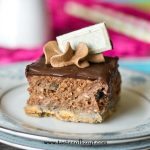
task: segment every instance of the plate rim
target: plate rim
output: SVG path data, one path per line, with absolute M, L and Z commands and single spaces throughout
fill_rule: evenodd
M 20 137 L 16 136 L 13 136 L 13 137 L 13 141 L 11 136 L 13 135 L 11 135 L 6 133 L 0 132 L 0 134 L 3 134 L 7 136 L 7 140 L 6 138 L 1 138 L 0 136 L 0 142 L 9 146 L 11 146 L 17 148 L 32 150 L 44 150 L 44 148 L 39 148 L 37 147 L 39 146 L 35 147 L 32 145 L 31 147 L 31 143 L 29 143 L 25 140 L 29 140 L 29 139 L 21 137 L 21 138 L 21 140 L 24 140 L 24 144 L 16 142 L 14 142 L 19 140 L 15 140 L 17 139 L 14 140 L 15 137 L 16 138 L 20 138 Z M 146 142 L 146 144 L 147 145 L 142 145 L 145 144 L 145 143 L 143 143 L 139 145 L 137 145 L 137 140 L 136 143 L 134 142 L 129 143 L 129 147 L 126 149 L 130 150 L 129 149 L 131 150 L 130 146 L 131 146 L 130 144 L 136 145 L 136 149 L 140 149 L 142 148 L 144 150 L 148 150 L 150 146 L 149 140 L 147 141 L 142 140 L 142 141 L 139 142 Z M 59 144 L 56 145 L 60 147 L 58 148 L 59 147 L 55 148 L 53 146 L 53 144 L 50 149 L 57 149 L 61 149 L 61 145 L 57 145 Z M 113 146 L 117 146 L 116 145 L 112 145 L 112 147 L 112 149 L 116 150 L 115 149 L 119 150 L 117 149 L 119 148 L 113 147 Z M 81 145 L 80 145 L 77 147 L 77 145 L 75 145 L 75 149 L 76 148 L 79 148 L 80 150 Z M 33 140 L 34 141 L 37 143 L 38 142 L 39 142 L 41 141 Z M 66 145 L 64 145 L 64 148 L 68 146 Z M 70 145 L 70 148 L 68 149 L 70 149 L 72 145 Z M 123 143 L 121 144 L 125 144 L 127 143 Z M 100 145 L 99 148 L 100 149 L 101 149 Z M 10 138 L 11 140 L 11 141 L 9 140 Z M 95 148 L 93 147 L 92 147 L 93 149 Z M 104 148 L 107 149 L 107 147 Z M 101 145 L 104 146 L 106 145 Z M 88 148 L 89 150 L 89 145 Z M 110 149 L 109 147 L 108 149 Z

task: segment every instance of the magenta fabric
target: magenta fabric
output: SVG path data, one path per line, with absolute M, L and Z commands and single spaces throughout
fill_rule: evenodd
M 12 50 L 4 48 L 0 48 L 0 65 L 3 64 L 7 64 L 15 62 L 25 61 L 30 60 L 35 60 L 41 56 L 43 52 L 42 49 L 43 48 L 29 50 L 25 49 L 16 49 Z
M 63 34 L 83 27 L 88 26 L 94 24 L 68 15 L 64 12 L 64 4 L 71 0 L 62 0 L 64 1 L 56 0 L 47 0 L 47 5 L 52 18 L 52 28 L 53 34 L 52 39 L 55 39 L 55 36 Z M 109 32 L 111 39 L 113 43 L 113 51 L 109 51 L 105 53 L 107 55 L 123 57 L 137 57 L 150 56 L 150 44 L 134 39 L 124 35 L 111 30 L 109 30 Z M 0 48 L 0 64 L 5 64 L 9 63 L 14 62 L 29 60 L 33 60 L 39 58 L 42 54 L 42 45 L 41 47 L 37 49 L 27 50 L 22 48 L 18 49 L 12 50 L 5 48 Z M 150 14 L 142 12 L 131 7 L 115 3 L 111 4 L 113 3 L 96 2 L 93 0 L 72 0 L 73 1 L 81 3 L 90 7 L 93 5 L 97 4 L 106 7 L 117 10 L 117 11 L 132 15 L 141 18 L 143 18 L 150 21 Z

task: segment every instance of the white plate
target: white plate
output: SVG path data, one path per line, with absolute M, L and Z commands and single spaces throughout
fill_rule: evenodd
M 19 136 L 46 141 L 64 141 L 68 140 L 69 141 L 81 139 L 85 141 L 90 141 L 94 140 L 99 141 L 107 141 L 108 144 L 136 141 L 137 140 L 150 138 L 150 80 L 149 76 L 144 75 L 139 73 L 121 69 L 122 78 L 123 82 L 122 89 L 121 100 L 118 106 L 116 113 L 109 119 L 105 122 L 101 124 L 96 124 L 75 123 L 60 121 L 56 119 L 52 118 L 38 118 L 30 117 L 25 114 L 23 110 L 25 104 L 28 97 L 28 94 L 26 90 L 27 86 L 25 78 L 23 74 L 25 64 L 18 64 L 5 68 L 1 68 L 0 77 L 1 98 L 0 115 L 0 131 L 6 132 L 12 134 Z

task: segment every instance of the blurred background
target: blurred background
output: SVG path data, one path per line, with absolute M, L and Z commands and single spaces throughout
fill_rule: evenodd
M 42 48 L 44 43 L 50 40 L 54 40 L 56 36 L 100 22 L 105 22 L 108 28 L 109 33 L 113 44 L 113 50 L 105 53 L 105 55 L 114 56 L 119 56 L 121 59 L 121 66 L 140 71 L 143 71 L 150 74 L 150 0 L 0 0 L 0 66 L 2 66 L 13 63 L 17 62 L 28 61 L 28 60 L 32 61 L 36 59 L 41 56 L 43 52 Z

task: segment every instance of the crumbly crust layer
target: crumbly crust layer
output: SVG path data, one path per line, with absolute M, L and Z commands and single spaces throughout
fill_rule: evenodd
M 40 117 L 54 117 L 60 120 L 75 122 L 92 123 L 100 123 L 105 119 L 111 115 L 115 110 L 115 107 L 113 107 L 113 109 L 108 110 L 108 112 L 102 115 L 99 113 L 89 113 L 77 112 L 73 112 L 69 110 L 50 110 L 42 108 L 39 108 L 41 107 L 34 105 L 36 106 L 29 106 L 29 105 L 25 107 L 25 110 L 26 114 L 31 115 L 29 116 Z M 118 98 L 117 103 L 119 99 L 120 98 Z

